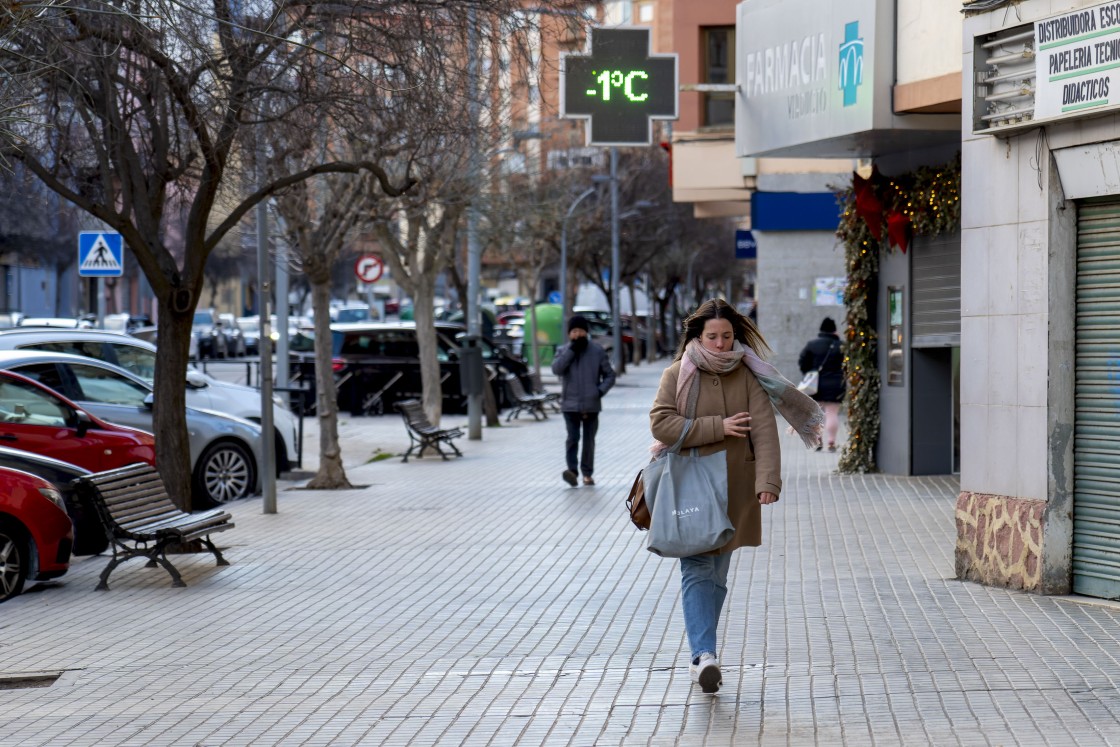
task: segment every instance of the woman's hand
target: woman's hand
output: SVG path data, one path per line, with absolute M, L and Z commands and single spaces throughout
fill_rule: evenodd
M 776 503 L 779 499 L 777 495 L 771 492 L 760 492 L 758 496 L 760 504 L 765 505 Z
M 723 431 L 725 436 L 737 437 L 742 438 L 751 430 L 750 426 L 751 416 L 746 412 L 741 412 L 728 417 L 723 420 Z

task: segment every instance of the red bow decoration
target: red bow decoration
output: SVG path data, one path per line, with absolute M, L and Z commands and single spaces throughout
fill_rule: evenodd
M 882 232 L 882 214 L 883 206 L 875 192 L 874 184 L 880 180 L 877 167 L 873 165 L 871 179 L 861 178 L 857 173 L 853 173 L 853 189 L 855 196 L 855 210 L 858 216 L 863 219 L 872 235 L 877 241 L 881 240 Z
M 907 251 L 911 229 L 911 221 L 910 217 L 900 212 L 892 211 L 887 216 L 887 226 L 888 240 L 890 245 L 898 247 L 904 253 Z

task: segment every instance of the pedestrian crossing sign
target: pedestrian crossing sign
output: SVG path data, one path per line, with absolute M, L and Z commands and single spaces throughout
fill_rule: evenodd
M 120 233 L 97 231 L 81 231 L 79 235 L 78 269 L 80 277 L 119 277 L 123 275 L 123 241 Z

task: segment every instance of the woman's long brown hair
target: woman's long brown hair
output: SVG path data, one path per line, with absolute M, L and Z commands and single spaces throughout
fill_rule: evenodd
M 736 340 L 754 350 L 759 356 L 764 358 L 772 351 L 754 323 L 721 298 L 715 298 L 704 302 L 683 323 L 684 333 L 675 356 L 675 361 L 682 357 L 686 346 L 692 339 L 699 338 L 707 321 L 714 319 L 725 319 L 730 322 Z

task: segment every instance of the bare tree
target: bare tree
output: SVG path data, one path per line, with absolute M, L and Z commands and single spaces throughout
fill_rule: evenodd
M 2 153 L 25 165 L 52 190 L 122 234 L 153 289 L 159 305 L 158 334 L 162 346 L 156 374 L 155 430 L 159 465 L 177 503 L 189 507 L 190 479 L 183 386 L 191 319 L 201 291 L 207 259 L 216 246 L 258 202 L 306 179 L 324 173 L 373 174 L 383 195 L 401 195 L 410 185 L 408 166 L 395 178 L 377 161 L 323 159 L 266 181 L 247 172 L 264 143 L 262 129 L 299 112 L 312 112 L 311 119 L 347 124 L 362 120 L 355 88 L 377 82 L 378 70 L 357 71 L 334 53 L 369 46 L 368 58 L 378 59 L 377 49 L 416 17 L 445 29 L 463 28 L 466 11 L 492 12 L 496 4 L 479 0 L 404 0 L 392 3 L 329 2 L 273 0 L 252 4 L 252 16 L 239 15 L 244 4 L 219 0 L 203 6 L 156 0 L 134 16 L 100 12 L 103 6 L 76 3 L 42 8 L 34 24 L 9 29 L 7 42 L 0 49 L 0 79 L 36 71 L 20 110 L 29 121 L 16 123 Z

